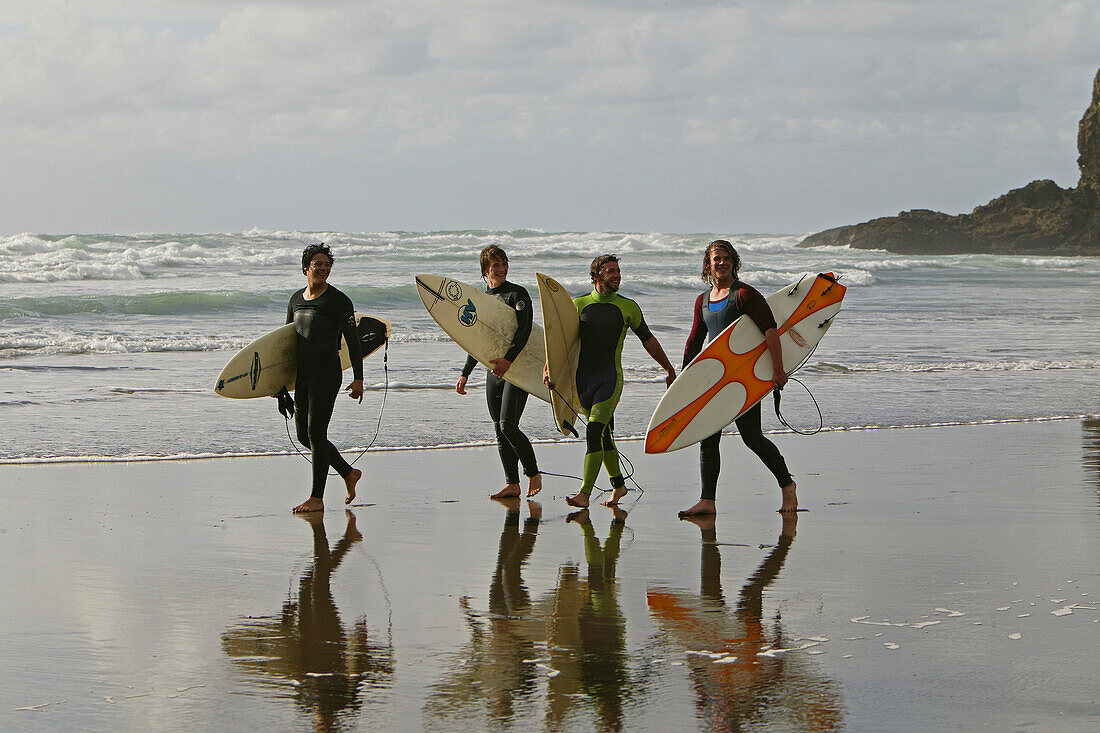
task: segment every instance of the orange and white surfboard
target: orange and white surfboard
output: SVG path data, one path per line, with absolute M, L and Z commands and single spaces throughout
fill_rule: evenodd
M 659 402 L 649 422 L 645 444 L 646 453 L 670 452 L 692 445 L 723 429 L 764 398 L 772 389 L 772 360 L 763 335 L 750 318 L 742 316 L 711 341 L 683 371 Z M 781 289 L 767 299 L 776 321 L 787 375 L 792 374 L 806 361 L 828 329 L 839 310 L 846 290 L 830 272 L 816 276 L 806 275 L 797 282 Z

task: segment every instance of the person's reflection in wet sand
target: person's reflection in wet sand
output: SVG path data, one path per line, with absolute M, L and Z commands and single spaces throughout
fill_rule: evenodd
M 560 673 L 549 680 L 549 706 L 547 724 L 553 728 L 561 724 L 579 694 L 594 702 L 599 718 L 599 730 L 621 730 L 624 705 L 629 697 L 639 692 L 627 671 L 625 619 L 619 605 L 616 569 L 627 512 L 614 506 L 613 517 L 606 541 L 601 545 L 590 520 L 589 510 L 583 509 L 568 516 L 568 521 L 577 524 L 582 530 L 587 567 L 587 582 L 581 583 L 577 566 L 569 562 L 560 568 L 548 636 L 551 659 L 550 666 Z
M 657 587 L 646 592 L 650 611 L 658 626 L 689 651 L 698 653 L 687 655 L 700 718 L 713 730 L 737 730 L 760 723 L 812 731 L 831 731 L 843 728 L 842 703 L 837 683 L 817 671 L 801 650 L 785 654 L 780 650 L 789 649 L 777 616 L 770 632 L 763 622 L 763 591 L 777 576 L 794 541 L 798 515 L 784 514 L 782 528 L 777 544 L 743 587 L 732 615 L 727 608 L 721 584 L 721 558 L 716 538 L 714 517 L 690 518 L 701 530 L 701 589 L 698 596 Z M 698 652 L 711 652 L 719 658 Z
M 323 523 L 324 513 L 300 515 L 312 526 L 314 560 L 299 579 L 297 596 L 286 600 L 280 615 L 252 618 L 225 632 L 222 640 L 224 652 L 239 666 L 261 681 L 268 677 L 289 681 L 295 685 L 295 697 L 300 708 L 310 716 L 314 731 L 337 731 L 361 705 L 359 687 L 390 688 L 394 672 L 394 652 L 391 644 L 379 642 L 368 631 L 366 617 L 359 618 L 349 630 L 342 625 L 331 591 L 331 577 L 351 547 L 363 538 L 357 529 L 354 515 L 348 510 L 345 534 L 330 550 Z
M 1083 435 L 1083 465 L 1085 470 L 1086 478 L 1091 480 L 1096 486 L 1098 490 L 1097 497 L 1100 501 L 1100 418 L 1085 418 L 1082 423 Z
M 521 500 L 516 497 L 494 499 L 507 510 L 500 538 L 496 566 L 489 590 L 489 614 L 484 616 L 471 609 L 469 597 L 462 597 L 459 602 L 471 629 L 471 639 L 458 654 L 461 666 L 457 672 L 436 685 L 425 707 L 425 713 L 431 718 L 468 715 L 470 703 L 482 701 L 487 705 L 487 716 L 504 724 L 513 719 L 516 700 L 537 693 L 539 675 L 530 660 L 542 655 L 539 646 L 545 637 L 545 622 L 532 616 L 530 596 L 522 578 L 522 569 L 534 548 L 542 512 L 541 504 L 527 500 L 528 515 L 520 532 Z

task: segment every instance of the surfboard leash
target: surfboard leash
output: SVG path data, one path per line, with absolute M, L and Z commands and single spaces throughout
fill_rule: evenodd
M 383 348 L 384 385 L 383 398 L 376 422 L 375 434 L 370 442 L 348 465 L 354 465 L 375 443 L 380 433 L 380 426 L 388 395 L 389 382 L 388 367 L 388 338 Z M 289 419 L 284 413 L 284 418 L 287 436 L 290 443 L 299 456 L 312 465 L 311 459 L 300 450 L 289 430 Z M 335 476 L 340 474 L 329 472 L 328 476 Z
M 624 487 L 629 491 L 633 490 L 625 486 L 625 482 L 628 480 L 634 485 L 639 493 L 638 501 L 644 493 L 644 488 L 640 486 L 633 477 L 635 473 L 635 469 L 631 460 L 618 447 L 616 443 L 616 450 L 622 460 L 626 462 L 629 468 L 629 472 L 623 475 Z M 558 395 L 574 414 L 578 420 L 579 420 L 587 427 L 588 423 L 587 419 L 573 408 L 571 402 L 558 392 L 556 388 L 552 388 L 551 391 Z M 567 475 L 544 472 L 549 475 L 573 479 L 583 483 L 583 478 Z M 598 486 L 593 486 L 595 490 L 606 493 L 613 489 L 604 489 Z M 615 432 L 611 431 L 613 440 Z
M 781 413 L 780 407 L 781 399 L 781 389 L 775 387 L 772 391 L 773 393 L 774 407 L 777 418 L 782 425 L 793 432 L 800 435 L 807 436 L 811 436 L 820 432 L 823 428 L 823 417 L 819 405 L 809 389 L 804 383 L 797 379 L 792 377 L 788 377 L 788 382 L 792 381 L 801 385 L 806 391 L 818 412 L 819 424 L 816 428 L 809 432 L 799 430 L 790 425 L 784 418 Z

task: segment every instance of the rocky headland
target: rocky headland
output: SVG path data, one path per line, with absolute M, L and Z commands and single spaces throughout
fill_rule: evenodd
M 1032 254 L 1100 256 L 1100 74 L 1099 70 L 1094 80 L 1092 102 L 1079 123 L 1078 140 L 1080 180 L 1075 188 L 1063 189 L 1051 180 L 1036 180 L 1021 188 L 1012 190 L 967 214 L 953 215 L 922 209 L 908 211 L 858 224 L 834 228 L 808 236 L 798 245 L 804 247 L 845 245 L 862 249 L 881 249 L 904 254 L 948 254 L 977 253 L 1017 255 Z

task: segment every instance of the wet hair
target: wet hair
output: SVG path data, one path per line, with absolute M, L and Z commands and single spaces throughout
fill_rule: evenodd
M 602 267 L 609 263 L 617 263 L 621 261 L 615 254 L 604 254 L 595 258 L 592 262 L 590 268 L 590 276 L 593 283 L 596 283 L 598 275 Z
M 492 244 L 485 247 L 480 254 L 480 261 L 481 275 L 483 279 L 487 277 L 488 270 L 491 264 L 494 259 L 501 259 L 507 265 L 509 260 L 507 254 L 502 248 L 495 244 Z
M 706 284 L 713 284 L 713 279 L 710 261 L 711 255 L 714 250 L 720 248 L 725 250 L 729 255 L 732 261 L 733 276 L 736 280 L 741 263 L 741 258 L 733 246 L 729 241 L 720 239 L 710 242 L 705 250 L 701 278 Z
M 310 245 L 305 248 L 302 255 L 302 269 L 304 274 L 307 271 L 314 256 L 318 254 L 325 254 L 329 259 L 331 264 L 335 261 L 330 249 L 325 243 Z

